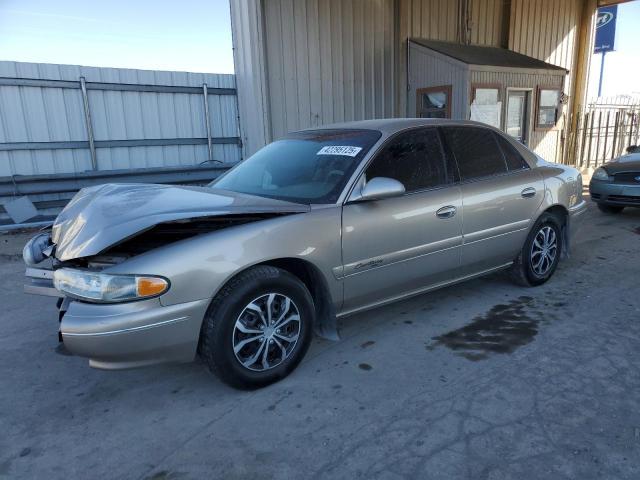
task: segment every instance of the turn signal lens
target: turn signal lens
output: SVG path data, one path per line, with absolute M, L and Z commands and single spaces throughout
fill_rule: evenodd
M 137 297 L 145 297 L 158 295 L 162 293 L 167 290 L 168 286 L 168 282 L 162 278 L 148 277 L 136 277 L 137 285 Z

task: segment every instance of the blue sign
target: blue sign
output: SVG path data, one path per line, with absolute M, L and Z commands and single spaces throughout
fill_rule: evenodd
M 599 8 L 596 21 L 596 31 L 594 53 L 602 53 L 614 50 L 615 33 L 617 16 L 617 5 L 613 6 Z

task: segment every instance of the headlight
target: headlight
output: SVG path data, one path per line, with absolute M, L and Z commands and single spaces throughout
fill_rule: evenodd
M 57 290 L 68 295 L 89 301 L 109 303 L 129 301 L 157 296 L 167 291 L 170 283 L 164 278 L 152 276 L 124 275 L 113 275 L 66 268 L 54 271 L 54 285 Z
M 598 180 L 609 180 L 610 178 L 608 174 L 604 168 L 600 167 L 595 170 L 593 175 L 592 178 Z
M 29 266 L 33 266 L 41 262 L 49 256 L 50 252 L 46 253 L 45 252 L 51 245 L 51 241 L 48 233 L 41 233 L 29 240 L 23 249 L 23 261 Z

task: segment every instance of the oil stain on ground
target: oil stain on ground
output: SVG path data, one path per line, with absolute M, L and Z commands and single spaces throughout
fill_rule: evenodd
M 522 296 L 508 303 L 496 305 L 485 314 L 475 317 L 471 323 L 463 327 L 440 336 L 432 337 L 435 342 L 426 348 L 431 350 L 440 345 L 444 346 L 472 361 L 487 359 L 490 354 L 504 353 L 511 353 L 517 349 L 531 342 L 538 333 L 538 326 L 542 317 L 531 309 L 533 298 L 526 296 Z

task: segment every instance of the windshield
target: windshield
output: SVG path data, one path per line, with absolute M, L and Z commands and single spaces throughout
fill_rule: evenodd
M 222 176 L 210 184 L 211 187 L 305 204 L 320 203 L 335 203 L 356 167 L 369 150 L 381 136 L 380 132 L 372 130 L 316 130 L 293 133 L 266 146 Z

